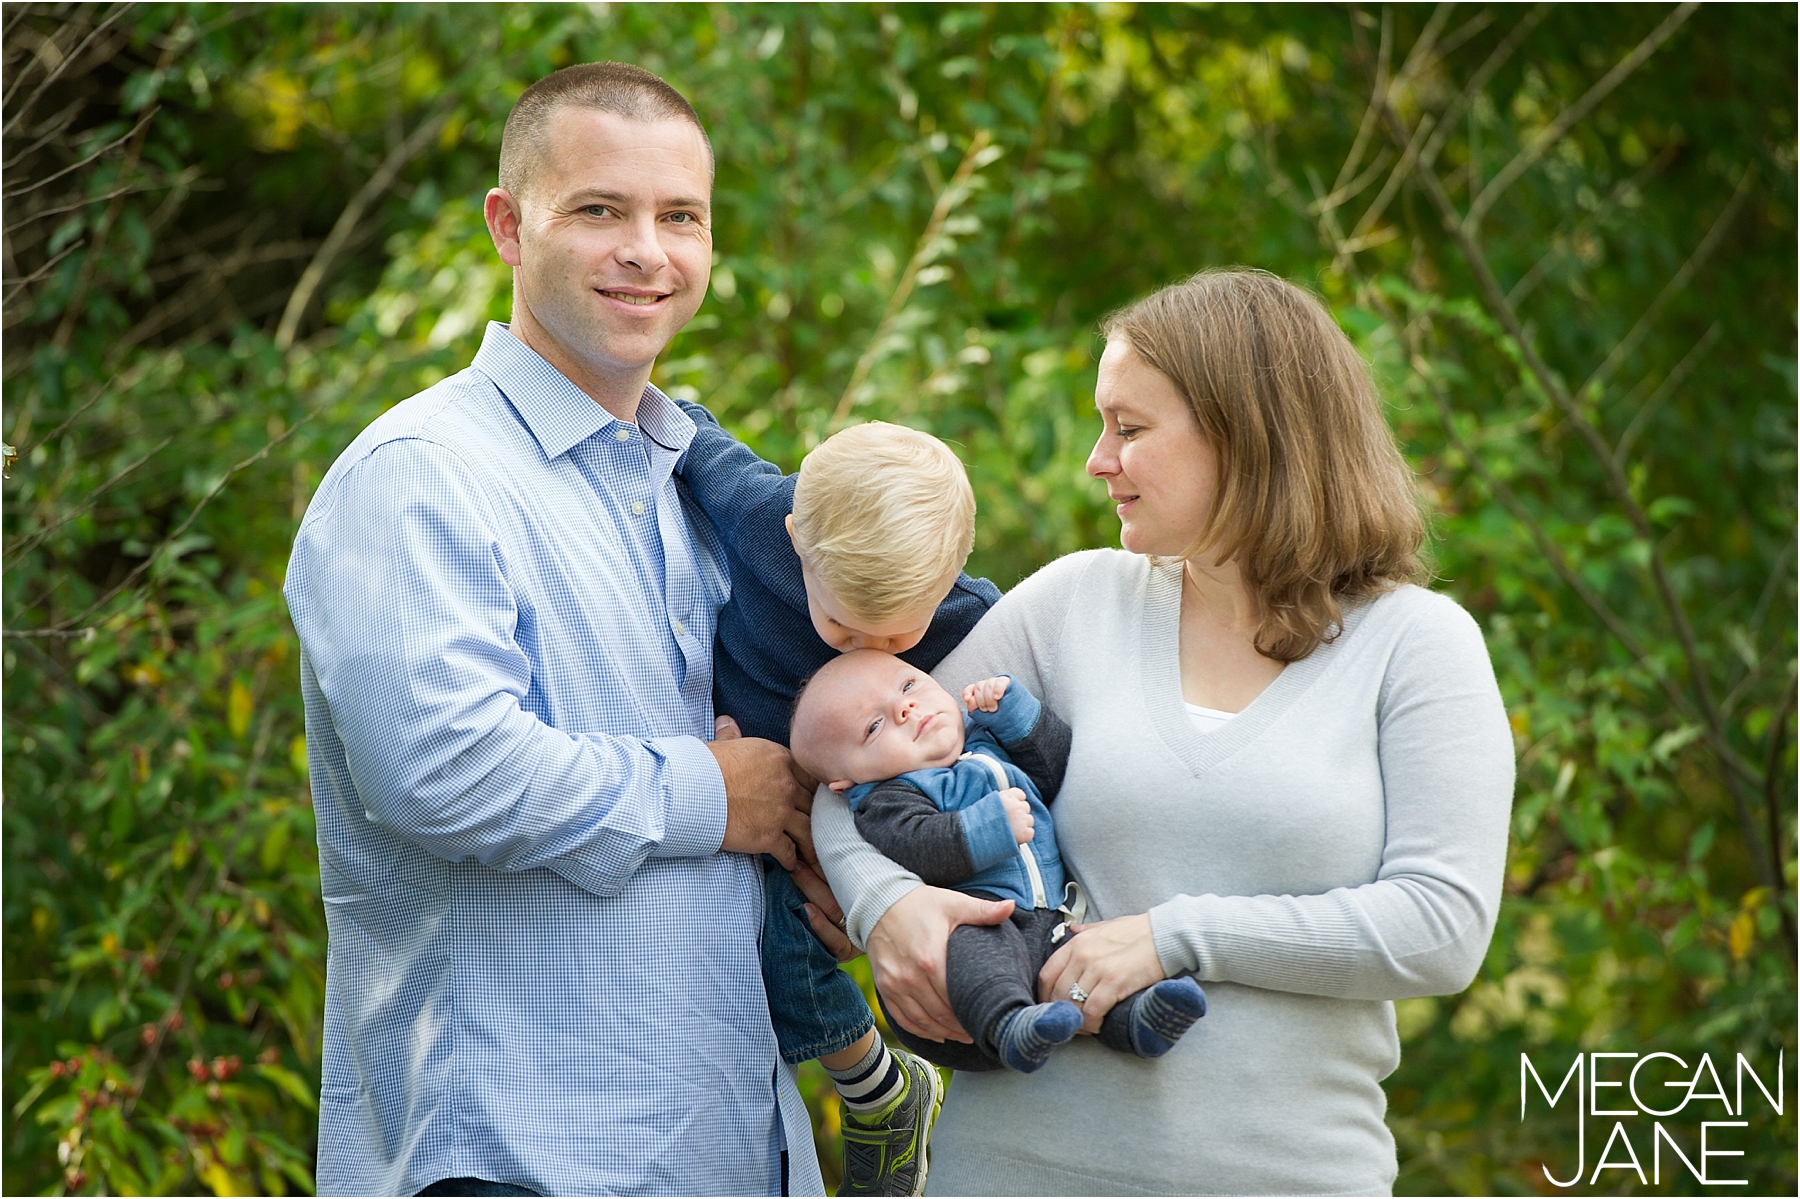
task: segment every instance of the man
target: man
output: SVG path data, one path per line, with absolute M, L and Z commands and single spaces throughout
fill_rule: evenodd
M 329 946 L 318 1179 L 321 1194 L 819 1193 L 809 1122 L 789 1072 L 779 1066 L 758 965 L 762 851 L 793 865 L 810 806 L 782 747 L 755 738 L 710 742 L 713 621 L 730 587 L 708 527 L 690 517 L 670 475 L 694 426 L 648 379 L 656 357 L 701 305 L 711 271 L 711 148 L 692 108 L 660 78 L 609 62 L 565 69 L 528 88 L 509 119 L 486 219 L 499 254 L 514 270 L 513 323 L 490 326 L 472 367 L 395 407 L 358 436 L 322 482 L 298 534 L 286 590 L 298 634 Z

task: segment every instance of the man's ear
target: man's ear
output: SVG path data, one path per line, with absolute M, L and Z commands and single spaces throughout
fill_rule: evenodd
M 502 262 L 513 267 L 521 266 L 520 238 L 521 212 L 519 203 L 509 191 L 496 187 L 488 192 L 484 202 L 484 217 L 491 237 Z
M 829 789 L 836 793 L 841 794 L 854 784 L 849 780 L 837 780 L 828 784 Z

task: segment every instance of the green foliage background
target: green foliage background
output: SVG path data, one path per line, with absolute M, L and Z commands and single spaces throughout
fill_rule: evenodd
M 1432 519 L 1439 580 L 1485 627 L 1521 755 L 1505 906 L 1481 976 L 1465 994 L 1398 1005 L 1405 1060 L 1387 1085 L 1404 1192 L 1531 1193 L 1575 1170 L 1568 1113 L 1516 1115 L 1519 1052 L 1559 1078 L 1577 1050 L 1747 1055 L 1772 1087 L 1775 1055 L 1794 1050 L 1795 10 L 1790 6 L 561 6 L 263 6 L 40 4 L 5 9 L 5 426 L 20 455 L 4 490 L 5 1192 L 309 1192 L 325 951 L 292 630 L 278 592 L 292 535 L 314 485 L 351 436 L 386 407 L 462 366 L 510 296 L 478 216 L 509 104 L 530 80 L 573 61 L 621 57 L 662 73 L 694 99 L 718 148 L 716 264 L 711 298 L 656 368 L 662 387 L 704 401 L 762 454 L 788 468 L 842 420 L 899 419 L 950 439 L 968 461 L 981 508 L 973 569 L 1007 586 L 1055 556 L 1116 538 L 1102 490 L 1086 479 L 1098 318 L 1115 305 L 1208 264 L 1258 265 L 1319 289 L 1375 366 Z M 1794 1193 L 1795 1121 L 1752 1110 L 1742 1163 L 1754 1193 Z M 835 1132 L 835 1101 L 818 1074 L 806 1078 L 822 1133 Z M 1581 1191 L 1645 1189 L 1619 1169 Z M 1698 1191 L 1680 1170 L 1652 1191 Z

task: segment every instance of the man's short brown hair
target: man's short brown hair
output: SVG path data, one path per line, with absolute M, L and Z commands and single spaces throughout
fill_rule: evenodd
M 519 198 L 528 189 L 535 168 L 547 149 L 549 125 L 556 111 L 567 106 L 608 112 L 639 122 L 687 120 L 699 131 L 712 162 L 712 147 L 704 127 L 689 101 L 660 77 L 635 65 L 619 62 L 575 64 L 550 74 L 528 87 L 513 107 L 504 127 L 499 164 L 499 186 Z
M 1341 630 L 1341 601 L 1369 597 L 1402 582 L 1425 580 L 1420 554 L 1424 531 L 1413 477 L 1386 423 L 1370 370 L 1318 297 L 1263 270 L 1206 270 L 1140 300 L 1108 318 L 1101 328 L 1108 340 L 1121 339 L 1180 390 L 1220 460 L 1221 476 L 1209 521 L 1182 559 L 1204 552 L 1236 563 L 1261 606 L 1255 646 L 1265 656 L 1284 663 L 1300 660 Z

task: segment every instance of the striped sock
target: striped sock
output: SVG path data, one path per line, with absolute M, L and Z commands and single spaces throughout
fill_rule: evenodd
M 1206 1013 L 1206 999 L 1202 988 L 1189 977 L 1162 980 L 1139 993 L 1130 1007 L 1130 1039 L 1139 1056 L 1152 1059 L 1166 1054 L 1189 1028 Z
M 1019 1007 L 1001 1018 L 993 1036 L 998 1057 L 1005 1067 L 1024 1073 L 1034 1072 L 1045 1064 L 1052 1049 L 1071 1040 L 1078 1032 L 1084 1020 L 1081 1011 L 1073 1002 L 1061 1000 L 1050 1003 Z
M 853 1112 L 865 1114 L 885 1109 L 904 1096 L 907 1088 L 907 1075 L 880 1037 L 875 1037 L 873 1046 L 860 1062 L 843 1071 L 825 1069 L 833 1080 L 845 1107 Z

